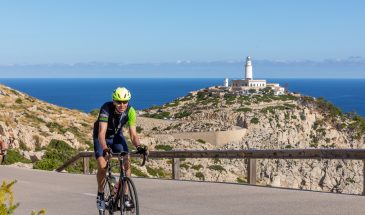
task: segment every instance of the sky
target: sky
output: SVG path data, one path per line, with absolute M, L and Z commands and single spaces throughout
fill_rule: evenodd
M 66 76 L 70 75 L 87 76 L 92 74 L 84 67 L 95 66 L 100 73 L 94 72 L 92 76 L 102 76 L 107 73 L 112 76 L 133 76 L 133 73 L 142 76 L 195 76 L 206 76 L 210 74 L 235 76 L 240 74 L 244 60 L 249 54 L 256 64 L 259 76 L 262 68 L 272 71 L 271 76 L 299 77 L 302 70 L 307 71 L 307 76 L 326 77 L 330 71 L 334 71 L 336 77 L 343 77 L 345 72 L 347 77 L 365 77 L 365 42 L 364 14 L 365 1 L 357 0 L 308 0 L 304 1 L 282 0 L 271 1 L 263 0 L 248 1 L 242 0 L 217 1 L 207 0 L 186 0 L 182 1 L 160 0 L 142 0 L 138 1 L 114 0 L 103 1 L 97 0 L 61 0 L 6 1 L 0 0 L 0 77 L 26 77 L 34 75 Z M 133 71 L 136 65 L 141 65 L 138 71 Z M 213 68 L 219 61 L 221 68 Z M 233 71 L 226 71 L 232 68 L 232 64 L 236 64 Z M 109 64 L 109 69 L 102 68 Z M 55 75 L 51 71 L 59 71 Z

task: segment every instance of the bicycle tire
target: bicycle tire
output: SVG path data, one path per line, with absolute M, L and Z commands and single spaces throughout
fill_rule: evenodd
M 104 188 L 104 197 L 106 204 L 106 208 L 103 215 L 105 215 L 105 211 L 109 211 L 108 212 L 109 215 L 113 215 L 114 214 L 113 201 L 112 196 L 111 194 L 113 189 L 113 185 L 112 185 L 110 180 L 109 177 L 106 177 L 106 182 Z
M 122 189 L 120 191 L 120 207 L 121 215 L 139 215 L 139 206 L 137 192 L 133 181 L 129 177 L 125 177 L 124 180 Z M 129 198 L 129 200 L 133 202 L 134 206 L 134 208 L 127 208 L 124 203 L 125 203 L 125 193 L 127 193 L 127 195 Z M 126 187 L 128 187 L 128 192 L 124 191 L 126 190 Z

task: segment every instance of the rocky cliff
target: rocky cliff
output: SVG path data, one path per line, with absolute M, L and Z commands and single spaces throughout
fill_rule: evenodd
M 180 139 L 174 139 L 170 137 L 169 141 L 157 140 L 158 144 L 169 145 L 174 149 L 199 148 L 204 149 L 290 149 L 321 148 L 364 148 L 365 120 L 356 114 L 344 114 L 336 107 L 322 98 L 315 98 L 297 95 L 289 95 L 275 96 L 266 94 L 246 96 L 232 95 L 228 93 L 217 95 L 212 94 L 208 90 L 204 89 L 190 95 L 176 100 L 161 107 L 154 107 L 146 111 L 145 116 L 157 118 L 171 119 L 171 125 L 153 128 L 152 133 L 166 136 L 181 132 L 224 131 L 240 128 L 246 132 L 241 140 L 235 140 L 218 147 L 204 141 L 204 137 L 198 140 Z M 274 186 L 337 192 L 362 193 L 362 162 L 358 161 L 319 160 L 267 160 L 263 159 L 258 161 L 257 179 L 259 184 Z M 183 179 L 193 179 L 236 182 L 245 182 L 246 166 L 242 160 L 227 160 L 191 159 L 183 162 Z M 191 141 L 187 148 L 185 141 Z

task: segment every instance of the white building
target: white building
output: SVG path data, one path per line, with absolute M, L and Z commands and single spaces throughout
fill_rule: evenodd
M 236 92 L 238 91 L 243 94 L 248 94 L 251 89 L 253 89 L 257 91 L 264 88 L 269 87 L 273 90 L 275 95 L 279 95 L 284 94 L 285 90 L 284 88 L 279 86 L 279 84 L 275 83 L 267 83 L 266 80 L 254 80 L 253 77 L 253 68 L 251 59 L 249 56 L 246 58 L 245 69 L 245 73 L 244 75 L 245 79 L 237 80 L 233 80 L 231 86 L 231 90 Z

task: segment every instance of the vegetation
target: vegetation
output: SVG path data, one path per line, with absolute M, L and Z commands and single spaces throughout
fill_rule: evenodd
M 207 142 L 201 139 L 197 139 L 196 141 L 203 144 Z
M 1 186 L 0 189 L 0 214 L 3 215 L 14 214 L 15 209 L 19 206 L 19 203 L 14 203 L 14 195 L 12 191 L 12 187 L 16 182 L 15 180 L 9 183 L 6 183 L 6 181 L 3 181 Z
M 198 172 L 194 175 L 200 180 L 205 181 L 205 177 L 203 173 L 202 172 Z
M 196 165 L 193 165 L 192 168 L 193 169 L 198 171 L 199 170 L 204 167 L 200 164 Z
M 153 176 L 158 177 L 165 177 L 166 175 L 163 168 L 161 167 L 157 168 L 153 168 L 149 166 L 146 166 L 147 170 L 148 173 Z
M 173 116 L 176 118 L 181 118 L 186 117 L 191 115 L 192 113 L 193 112 L 189 111 L 184 110 L 184 111 L 177 113 Z
M 221 174 L 223 171 L 227 172 L 225 169 L 225 168 L 220 165 L 212 165 L 208 167 L 210 170 L 219 171 Z
M 147 113 L 142 115 L 145 117 L 149 117 L 152 118 L 161 119 L 170 118 L 171 116 L 170 117 L 170 112 L 166 112 L 160 111 L 162 112 L 151 113 L 153 114 Z
M 321 97 L 316 100 L 316 104 L 319 109 L 322 110 L 323 113 L 327 114 L 331 117 L 338 117 L 343 115 L 341 110 L 337 107 L 335 106 L 331 103 L 327 101 L 322 97 Z
M 172 146 L 168 145 L 156 145 L 155 148 L 157 150 L 171 151 L 173 148 Z
M 53 139 L 48 146 L 42 160 L 35 162 L 33 166 L 34 169 L 53 170 L 57 168 L 63 164 L 65 162 L 78 153 L 78 151 L 70 146 L 65 142 L 60 140 L 57 140 Z M 83 168 L 82 166 L 82 162 L 78 162 L 65 169 L 69 172 L 74 172 L 79 173 L 81 172 Z M 90 162 L 90 169 L 94 169 L 95 168 L 96 164 L 92 162 Z
M 18 162 L 25 163 L 31 163 L 31 161 L 23 157 L 18 150 L 14 149 L 9 149 L 7 152 L 7 156 L 3 164 L 8 165 L 13 164 Z
M 259 123 L 259 119 L 255 117 L 251 119 L 250 122 L 254 124 L 258 124 Z
M 137 133 L 141 133 L 143 129 L 143 128 L 139 126 L 136 126 L 136 129 Z
M 182 163 L 184 164 L 180 164 L 180 168 L 183 168 L 187 170 L 191 167 L 190 166 L 188 163 Z
M 139 177 L 148 177 L 148 175 L 143 172 L 138 168 L 133 166 L 131 169 L 133 175 L 135 175 Z
M 236 178 L 237 183 L 247 183 L 247 181 L 239 177 Z
M 91 115 L 95 117 L 97 117 L 99 113 L 100 110 L 98 109 L 92 109 L 94 110 L 90 111 L 90 115 Z
M 8 183 L 5 181 L 2 182 L 0 189 L 0 214 L 3 215 L 11 215 L 15 214 L 15 210 L 19 207 L 19 203 L 14 203 L 14 195 L 12 190 L 13 186 L 16 182 L 16 180 L 13 181 L 9 183 Z M 31 213 L 31 215 L 41 215 L 46 213 L 46 209 L 42 209 L 37 213 L 34 209 Z
M 243 107 L 244 108 L 240 108 L 236 109 L 236 112 L 242 112 L 247 113 L 245 112 L 250 112 L 253 110 L 251 108 Z

